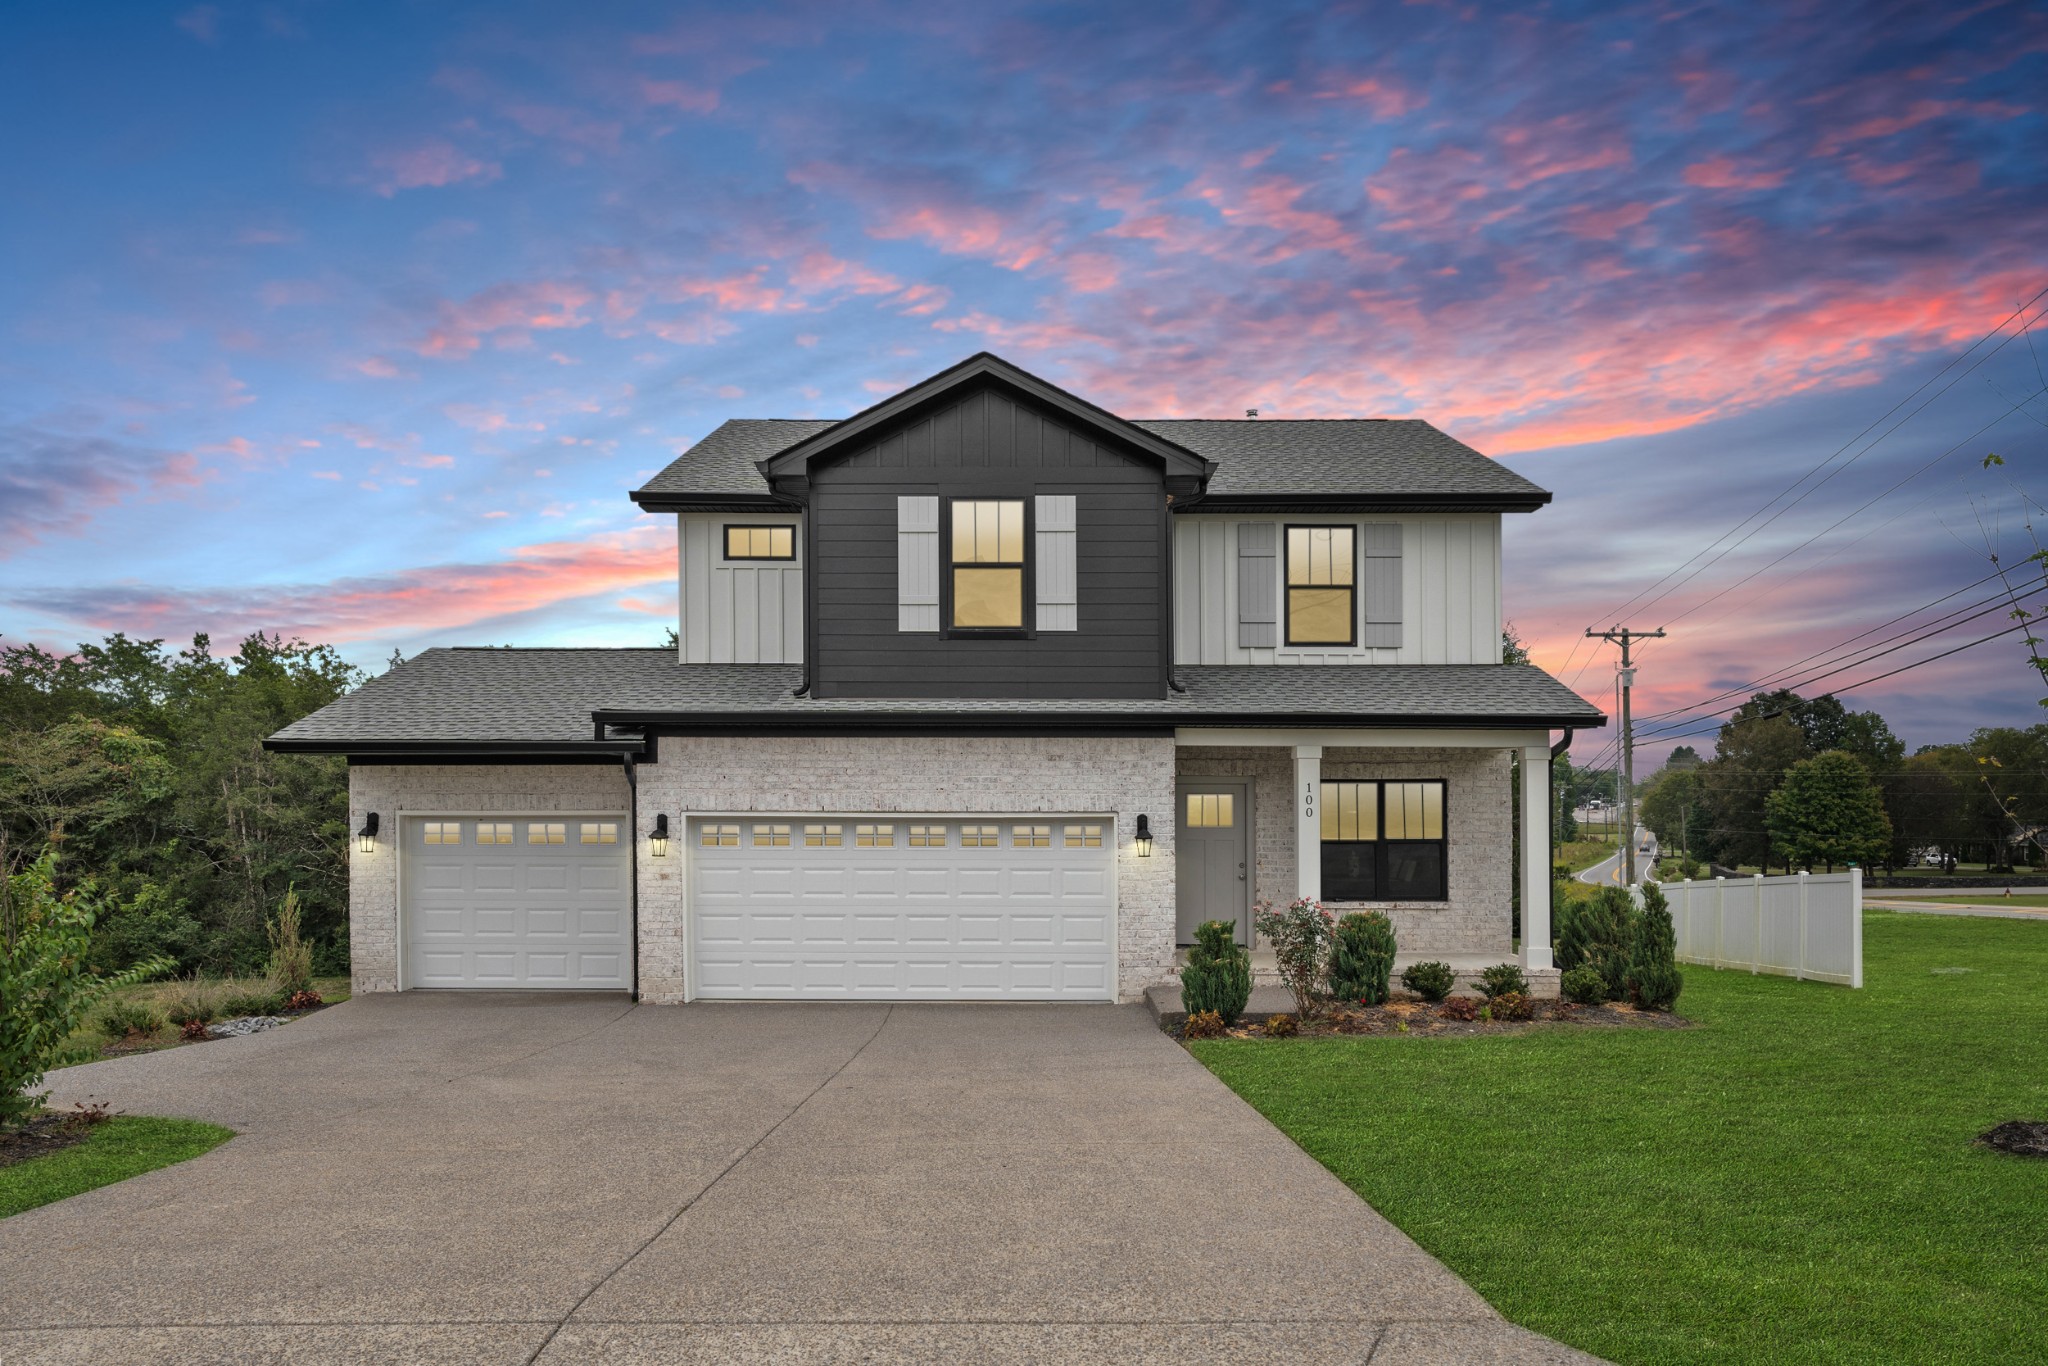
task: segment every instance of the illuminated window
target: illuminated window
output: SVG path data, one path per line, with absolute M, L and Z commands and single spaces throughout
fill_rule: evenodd
M 1064 843 L 1066 848 L 1102 848 L 1103 827 L 1099 825 L 1066 825 L 1064 829 Z
M 856 828 L 856 847 L 894 847 L 894 824 L 858 824 Z
M 479 822 L 477 826 L 477 843 L 481 845 L 509 845 L 514 843 L 514 826 L 510 823 Z
M 617 824 L 610 822 L 587 822 L 580 825 L 580 841 L 584 844 L 615 844 L 617 840 Z
M 763 560 L 794 561 L 794 528 L 790 526 L 761 526 L 727 525 L 726 530 L 726 560 Z
M 458 845 L 462 843 L 462 828 L 459 822 L 426 822 L 423 826 L 423 842 L 428 845 Z
M 835 824 L 807 824 L 804 828 L 804 846 L 809 847 L 842 847 L 842 826 Z
M 1045 825 L 1015 825 L 1012 832 L 1013 847 L 1022 848 L 1048 848 L 1052 845 L 1050 827 Z
M 915 848 L 939 848 L 947 846 L 947 828 L 942 825 L 911 825 L 908 834 L 909 846 Z
M 966 825 L 961 828 L 961 846 L 968 848 L 999 848 L 999 827 L 992 825 Z
M 1441 781 L 1398 782 L 1342 781 L 1321 782 L 1321 863 L 1325 901 L 1445 900 L 1447 896 L 1447 847 L 1444 816 L 1445 786 Z
M 1289 645 L 1352 645 L 1356 643 L 1355 527 L 1287 527 L 1287 640 Z
M 1021 629 L 1024 625 L 1025 531 L 1024 501 L 1020 500 L 957 500 L 952 503 L 951 600 L 951 626 L 963 629 Z
M 791 842 L 791 826 L 784 824 L 755 824 L 752 830 L 752 843 L 754 847 L 788 847 Z
M 1234 825 L 1234 793 L 1189 793 L 1186 798 L 1187 811 L 1185 824 L 1192 828 L 1227 828 Z
M 700 826 L 700 846 L 707 848 L 737 848 L 740 843 L 740 827 L 735 824 L 705 824 Z
M 564 844 L 566 836 L 566 823 L 543 823 L 535 822 L 528 825 L 527 841 L 530 845 L 541 844 Z

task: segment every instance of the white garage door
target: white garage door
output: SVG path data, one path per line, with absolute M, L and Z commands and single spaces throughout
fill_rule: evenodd
M 1113 999 L 1115 837 L 1108 817 L 1033 817 L 953 819 L 851 816 L 808 819 L 704 818 L 692 822 L 693 944 L 698 996 L 716 999 Z
M 548 814 L 457 818 L 408 817 L 402 825 L 406 987 L 630 989 L 629 820 L 622 814 L 587 816 Z

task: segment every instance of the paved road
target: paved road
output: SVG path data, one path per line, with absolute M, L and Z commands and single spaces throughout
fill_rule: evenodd
M 416 993 L 358 999 L 269 1034 L 105 1062 L 57 1074 L 59 1102 L 101 1097 L 128 1112 L 189 1115 L 233 1125 L 241 1135 L 203 1157 L 0 1222 L 0 1362 L 389 1362 L 1062 1361 L 1566 1362 L 1591 1360 L 1514 1326 L 1222 1086 L 1135 1007 L 846 1005 L 638 1007 L 612 996 Z
M 1619 885 L 1623 880 L 1622 853 L 1618 851 L 1606 860 L 1578 874 L 1579 881 L 1601 885 Z M 1644 827 L 1637 826 L 1637 880 L 1644 880 L 1647 873 L 1654 869 L 1658 846 L 1655 836 Z

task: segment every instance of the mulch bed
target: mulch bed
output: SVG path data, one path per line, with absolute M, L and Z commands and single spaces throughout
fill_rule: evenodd
M 2048 1158 L 2048 1121 L 2011 1120 L 2000 1124 L 1980 1135 L 1974 1142 L 1979 1145 L 2022 1157 Z
M 1395 1000 L 1384 1006 L 1334 1005 L 1312 1019 L 1297 1022 L 1296 1033 L 1282 1037 L 1324 1037 L 1387 1034 L 1434 1036 L 1510 1035 L 1539 1027 L 1571 1026 L 1618 1028 L 1687 1028 L 1692 1022 L 1671 1013 L 1640 1010 L 1621 1002 L 1585 1007 L 1561 1000 L 1533 1000 L 1531 1018 L 1524 1021 L 1460 1020 L 1437 1005 L 1416 1000 Z M 1271 1038 L 1264 1021 L 1247 1018 L 1224 1033 L 1227 1038 Z
M 183 1038 L 179 1026 L 172 1025 L 154 1034 L 130 1033 L 123 1038 L 103 1044 L 98 1055 L 103 1059 L 164 1050 L 193 1044 L 217 1041 L 210 1036 L 195 1038 Z M 335 1003 L 323 1002 L 319 1005 L 299 1010 L 280 1009 L 274 1013 L 287 1020 L 298 1020 L 328 1008 Z
M 0 1168 L 57 1151 L 84 1140 L 90 1134 L 90 1125 L 75 1122 L 68 1114 L 43 1114 L 32 1119 L 18 1130 L 0 1130 Z

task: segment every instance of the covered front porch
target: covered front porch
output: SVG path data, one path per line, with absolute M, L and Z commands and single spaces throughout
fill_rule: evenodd
M 1252 949 L 1255 976 L 1274 979 L 1271 952 L 1252 934 L 1251 907 L 1260 900 L 1280 906 L 1301 897 L 1317 899 L 1334 912 L 1380 909 L 1395 923 L 1399 967 L 1424 959 L 1449 963 L 1466 989 L 1484 967 L 1511 960 L 1521 964 L 1535 995 L 1556 995 L 1550 924 L 1549 731 L 1461 728 L 1186 728 L 1176 734 L 1176 939 L 1184 947 L 1204 919 L 1231 919 Z M 1519 887 L 1524 910 L 1519 947 L 1514 928 L 1514 895 Z M 1514 833 L 1524 831 L 1518 862 Z

